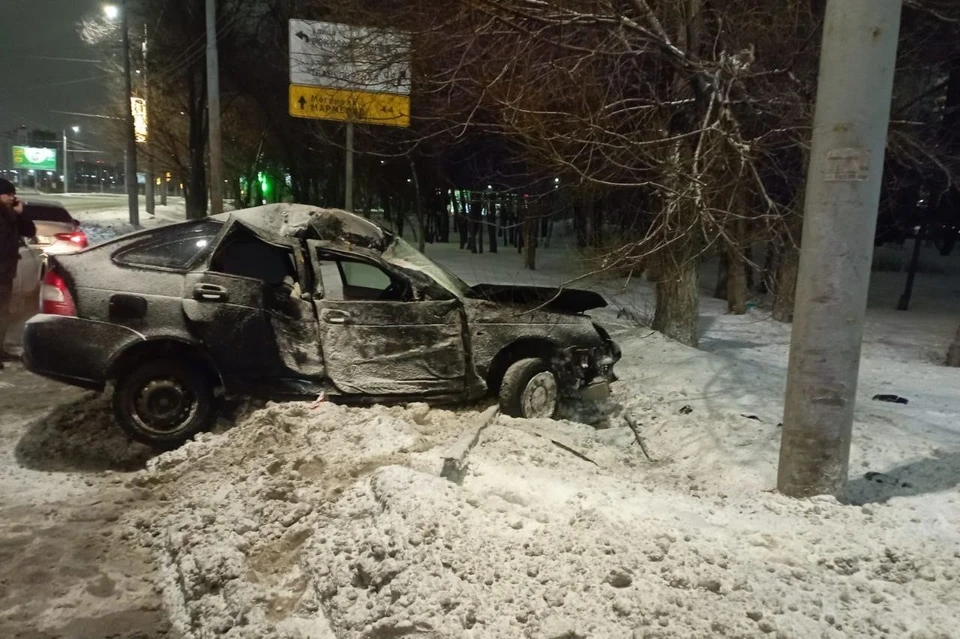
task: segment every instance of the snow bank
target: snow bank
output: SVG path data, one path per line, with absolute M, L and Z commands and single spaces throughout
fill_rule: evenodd
M 862 507 L 842 505 L 831 498 L 797 501 L 772 493 L 779 435 L 771 394 L 778 381 L 749 361 L 735 363 L 654 337 L 626 339 L 624 378 L 616 398 L 638 423 L 652 461 L 642 451 L 632 430 L 617 421 L 605 431 L 572 422 L 499 418 L 482 432 L 461 486 L 439 478 L 443 450 L 469 428 L 476 414 L 431 410 L 424 406 L 360 409 L 325 404 L 312 411 L 307 404 L 270 405 L 224 435 L 209 435 L 152 461 L 134 481 L 159 496 L 159 505 L 130 522 L 163 563 L 165 600 L 179 629 L 189 638 L 380 638 L 404 636 L 508 638 L 621 637 L 949 637 L 960 618 L 960 511 L 956 484 L 918 499 L 920 489 L 886 485 Z M 870 445 L 856 450 L 855 460 L 881 464 Z M 751 389 L 731 399 L 731 388 Z

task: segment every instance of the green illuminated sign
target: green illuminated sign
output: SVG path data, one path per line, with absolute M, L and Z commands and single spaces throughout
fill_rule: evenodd
M 29 169 L 51 171 L 57 171 L 57 154 L 56 149 L 39 147 L 13 146 L 13 167 L 16 169 Z

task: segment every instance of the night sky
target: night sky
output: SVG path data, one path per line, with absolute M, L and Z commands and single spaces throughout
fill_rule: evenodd
M 76 124 L 83 126 L 89 119 L 53 113 L 49 110 L 95 113 L 102 112 L 107 96 L 102 80 L 85 80 L 104 75 L 94 63 L 44 59 L 53 57 L 91 59 L 96 57 L 96 53 L 84 45 L 77 32 L 77 24 L 83 16 L 101 12 L 102 0 L 0 0 L 0 67 L 3 79 L 0 89 L 3 93 L 0 103 L 0 132 L 6 132 L 22 123 L 31 128 L 59 129 Z

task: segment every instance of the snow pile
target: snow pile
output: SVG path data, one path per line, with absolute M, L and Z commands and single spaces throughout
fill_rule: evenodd
M 148 447 L 130 440 L 120 429 L 114 420 L 109 398 L 86 392 L 82 399 L 61 406 L 33 421 L 16 445 L 16 456 L 21 465 L 30 469 L 48 471 L 99 471 L 108 470 L 129 471 L 141 469 L 154 453 Z
M 140 539 L 155 550 L 165 573 L 165 602 L 186 638 L 379 638 L 405 636 L 560 639 L 574 637 L 874 637 L 947 638 L 960 620 L 960 510 L 955 482 L 932 494 L 921 484 L 910 489 L 876 484 L 885 490 L 863 495 L 864 507 L 842 505 L 831 498 L 797 501 L 772 493 L 779 434 L 770 395 L 778 381 L 751 361 L 737 362 L 687 349 L 656 336 L 623 341 L 628 358 L 617 398 L 635 420 L 651 461 L 625 424 L 602 430 L 571 422 L 498 418 L 481 433 L 462 486 L 439 478 L 443 451 L 473 424 L 477 414 L 432 410 L 424 406 L 360 409 L 324 404 L 312 411 L 307 404 L 270 405 L 224 435 L 209 435 L 153 460 L 134 482 L 158 496 L 159 504 L 131 520 Z M 854 461 L 885 469 L 887 450 L 864 444 L 855 450 Z M 919 442 L 899 452 L 909 455 L 930 445 Z M 726 396 L 738 384 L 741 394 Z
M 133 522 L 144 542 L 158 550 L 167 580 L 167 604 L 180 631 L 191 637 L 217 636 L 234 627 L 232 637 L 316 637 L 296 629 L 303 620 L 316 626 L 320 600 L 299 561 L 303 544 L 325 526 L 322 508 L 357 479 L 384 465 L 406 463 L 439 475 L 441 459 L 420 454 L 456 436 L 468 415 L 428 409 L 425 405 L 364 410 L 324 404 L 312 411 L 307 404 L 268 405 L 225 435 L 205 435 L 175 451 L 155 458 L 133 482 L 158 494 L 162 505 L 154 512 L 140 513 Z

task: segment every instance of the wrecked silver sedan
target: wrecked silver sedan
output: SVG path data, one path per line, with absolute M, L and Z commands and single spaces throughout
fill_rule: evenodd
M 131 437 L 157 447 L 173 447 L 212 424 L 217 396 L 256 396 L 280 399 L 326 398 L 342 402 L 469 401 L 490 394 L 499 397 L 502 410 L 511 416 L 554 417 L 564 390 L 604 394 L 621 351 L 606 332 L 582 313 L 606 304 L 599 294 L 584 291 L 489 285 L 468 286 L 406 243 L 370 221 L 346 212 L 299 205 L 270 205 L 128 235 L 74 255 L 52 257 L 42 288 L 42 313 L 25 325 L 25 364 L 34 373 L 96 391 L 115 383 L 113 404 L 117 420 Z

